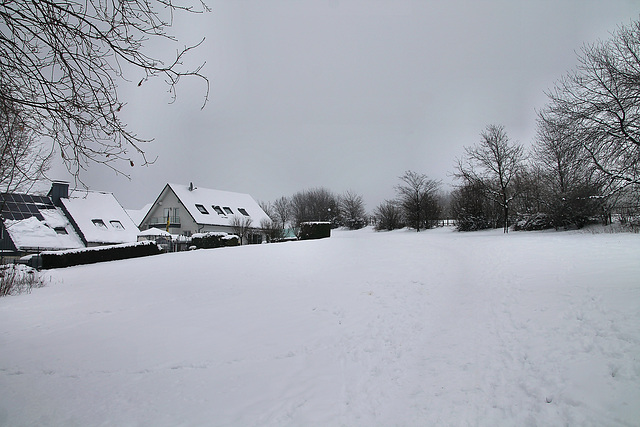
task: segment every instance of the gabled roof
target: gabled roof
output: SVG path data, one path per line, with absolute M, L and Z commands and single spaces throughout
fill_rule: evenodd
M 259 227 L 262 220 L 271 220 L 255 200 L 248 194 L 217 190 L 169 183 L 167 185 L 174 193 L 193 218 L 197 224 L 209 225 L 230 226 L 232 218 L 235 216 L 251 218 L 253 227 Z
M 52 209 L 51 210 L 43 211 L 45 219 L 41 220 L 34 216 L 19 220 L 11 220 L 7 219 L 4 223 L 7 231 L 18 250 L 28 250 L 32 249 L 49 250 L 76 249 L 84 247 L 83 243 L 64 216 L 58 209 Z M 65 228 L 65 234 L 60 234 L 53 229 Z
M 136 242 L 139 229 L 116 199 L 113 194 L 108 192 L 78 191 L 76 196 L 60 199 L 64 209 L 73 220 L 77 228 L 87 243 L 108 244 L 114 244 L 132 242 Z
M 44 249 L 49 250 L 71 249 L 83 247 L 83 243 L 63 213 L 55 207 L 51 199 L 46 196 L 12 193 L 5 193 L 0 195 L 0 205 L 5 228 L 12 242 L 18 250 Z

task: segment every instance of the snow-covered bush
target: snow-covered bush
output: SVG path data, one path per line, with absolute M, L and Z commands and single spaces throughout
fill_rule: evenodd
M 46 286 L 44 280 L 40 277 L 38 271 L 33 268 L 23 265 L 17 264 L 1 265 L 0 268 L 0 296 L 16 295 L 24 293 L 30 293 L 33 288 L 38 288 Z
M 205 249 L 232 246 L 237 246 L 239 243 L 239 237 L 235 235 L 231 235 L 223 232 L 209 232 L 207 233 L 197 233 L 192 236 L 192 245 L 197 249 Z
M 517 221 L 514 225 L 514 229 L 517 231 L 530 231 L 543 230 L 553 228 L 553 220 L 547 214 L 541 213 L 535 213 L 537 214 L 528 215 L 524 216 Z

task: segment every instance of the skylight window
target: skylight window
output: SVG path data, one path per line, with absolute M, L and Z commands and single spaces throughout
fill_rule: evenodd
M 57 234 L 63 235 L 67 235 L 68 233 L 65 227 L 55 227 L 54 230 Z
M 196 208 L 201 212 L 199 213 L 205 214 L 209 214 L 209 213 L 204 206 L 200 204 L 195 204 Z
M 120 221 L 116 220 L 111 220 L 110 223 L 113 228 L 121 230 L 124 230 L 124 227 Z
M 238 210 L 242 215 L 246 216 L 250 216 L 247 211 L 243 208 L 238 208 Z
M 212 207 L 215 211 L 217 214 L 221 215 L 225 215 L 225 214 L 220 206 L 212 206 Z
M 107 228 L 107 227 L 103 221 L 104 220 L 98 219 L 92 219 L 92 222 L 97 228 L 106 230 Z
M 223 207 L 224 211 L 229 215 L 233 215 L 233 212 L 230 207 L 225 207 L 227 206 Z

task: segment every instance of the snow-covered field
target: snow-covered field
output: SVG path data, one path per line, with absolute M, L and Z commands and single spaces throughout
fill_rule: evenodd
M 195 251 L 50 271 L 54 283 L 31 294 L 0 299 L 0 425 L 107 426 L 409 426 L 450 425 L 628 426 L 640 424 L 640 235 L 538 232 L 503 235 L 500 231 L 458 233 L 446 228 L 419 233 L 404 231 L 379 234 L 369 230 L 335 231 L 331 239 Z

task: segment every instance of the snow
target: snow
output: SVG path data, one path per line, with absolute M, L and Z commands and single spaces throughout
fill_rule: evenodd
M 83 247 L 83 243 L 77 235 L 62 213 L 54 209 L 42 209 L 41 212 L 45 220 L 41 222 L 34 216 L 21 220 L 5 220 L 5 226 L 15 245 L 20 249 L 40 248 L 43 249 L 69 249 Z M 68 234 L 59 234 L 52 228 L 57 227 L 64 227 Z
M 172 234 L 166 231 L 167 230 L 163 230 L 156 228 L 149 228 L 149 229 L 142 231 L 138 233 L 138 237 L 155 237 L 159 236 L 172 237 Z
M 499 231 L 458 233 L 445 228 L 418 233 L 403 231 L 380 233 L 369 230 L 335 231 L 329 239 L 192 251 L 49 271 L 53 283 L 30 294 L 0 299 L 0 425 L 253 426 L 303 426 L 548 425 L 617 426 L 637 425 L 640 415 L 640 235 L 537 232 L 503 234 Z
M 189 186 L 170 183 L 168 185 L 173 191 L 197 224 L 230 226 L 233 216 L 243 216 L 238 209 L 240 208 L 245 209 L 252 221 L 254 227 L 259 226 L 263 220 L 269 220 L 269 218 L 256 201 L 248 194 L 196 187 L 192 190 L 189 190 Z M 214 211 L 213 206 L 228 207 L 232 209 L 233 215 L 219 215 Z M 197 209 L 196 205 L 201 205 L 207 210 L 208 214 L 203 214 Z
M 136 242 L 139 231 L 137 226 L 128 215 L 116 199 L 113 194 L 108 192 L 80 191 L 78 196 L 60 199 L 64 206 L 74 220 L 87 241 L 94 244 L 112 244 L 132 242 Z M 105 227 L 99 227 L 94 224 L 94 220 L 101 220 Z M 121 223 L 122 229 L 113 225 Z

